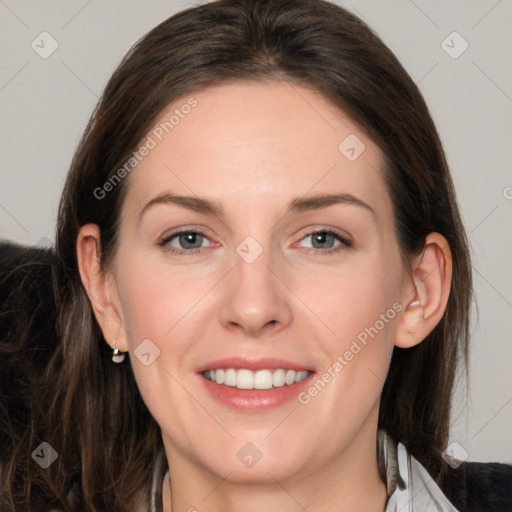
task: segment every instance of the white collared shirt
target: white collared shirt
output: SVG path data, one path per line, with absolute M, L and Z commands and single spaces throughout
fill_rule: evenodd
M 385 512 L 459 512 L 450 502 L 430 475 L 417 459 L 410 454 L 402 443 L 397 444 L 381 429 L 378 433 L 378 444 L 380 457 L 385 468 L 388 492 L 388 500 Z

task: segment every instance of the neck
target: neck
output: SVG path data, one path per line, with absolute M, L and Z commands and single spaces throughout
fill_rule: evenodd
M 164 512 L 185 511 L 194 512 L 232 512 L 242 510 L 246 512 L 258 512 L 262 510 L 272 510 L 278 512 L 326 512 L 339 511 L 384 512 L 387 495 L 386 485 L 379 476 L 376 449 L 376 431 L 371 439 L 362 432 L 358 433 L 347 447 L 327 464 L 300 477 L 291 477 L 285 480 L 278 481 L 269 476 L 268 482 L 253 484 L 249 483 L 231 482 L 228 475 L 223 478 L 196 466 L 173 450 L 171 455 L 167 449 L 168 460 L 174 461 L 170 466 L 171 479 L 166 479 L 163 496 L 164 504 Z

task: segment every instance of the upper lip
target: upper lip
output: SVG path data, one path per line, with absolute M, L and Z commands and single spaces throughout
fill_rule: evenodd
M 208 370 L 225 369 L 233 368 L 234 369 L 246 369 L 254 371 L 266 369 L 282 369 L 300 371 L 313 371 L 311 367 L 306 366 L 302 364 L 282 359 L 265 357 L 263 358 L 249 358 L 246 356 L 237 356 L 233 357 L 221 359 L 209 362 L 201 366 L 197 370 L 198 374 Z

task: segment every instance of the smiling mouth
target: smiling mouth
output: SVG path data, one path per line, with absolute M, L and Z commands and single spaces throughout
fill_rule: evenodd
M 312 371 L 300 371 L 281 369 L 272 370 L 268 369 L 253 371 L 246 369 L 239 369 L 229 368 L 223 369 L 209 370 L 202 372 L 203 377 L 212 382 L 220 385 L 247 390 L 265 390 L 284 387 L 300 382 L 313 373 Z

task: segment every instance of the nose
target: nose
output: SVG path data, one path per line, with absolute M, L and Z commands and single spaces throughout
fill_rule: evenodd
M 227 329 L 238 330 L 251 337 L 258 337 L 265 333 L 274 333 L 289 325 L 292 318 L 291 299 L 292 294 L 283 281 L 281 273 L 272 260 L 271 250 L 266 248 L 253 260 L 244 254 L 241 249 L 234 259 L 234 267 L 226 277 L 227 281 L 220 313 L 220 321 Z M 249 246 L 249 251 L 255 251 L 254 246 Z

